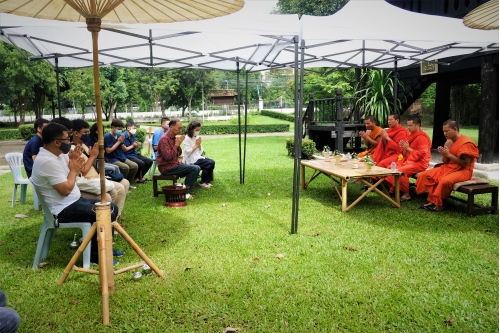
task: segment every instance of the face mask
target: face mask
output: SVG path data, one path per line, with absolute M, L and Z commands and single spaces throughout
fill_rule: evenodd
M 130 133 L 133 135 L 135 135 L 137 131 L 136 129 L 132 129 L 131 131 L 130 129 Z
M 88 134 L 82 134 L 81 138 L 80 138 L 83 143 L 84 141 L 84 143 L 89 141 L 90 139 L 90 135 Z
M 72 144 L 68 143 L 61 142 L 61 146 L 59 148 L 63 153 L 64 154 L 68 154 L 71 149 L 71 145 Z
M 196 131 L 192 134 L 194 134 L 194 136 L 198 136 L 200 132 L 201 131 Z
M 115 130 L 115 134 L 118 136 L 121 136 L 122 134 L 122 130 L 117 130 L 119 129 Z

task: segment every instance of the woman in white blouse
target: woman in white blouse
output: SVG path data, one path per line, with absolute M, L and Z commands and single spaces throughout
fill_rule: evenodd
M 192 121 L 188 126 L 186 132 L 186 136 L 183 142 L 184 146 L 184 152 L 183 163 L 190 164 L 194 164 L 199 166 L 202 171 L 200 185 L 205 188 L 208 188 L 212 187 L 211 181 L 213 180 L 213 172 L 215 165 L 215 161 L 211 159 L 202 156 L 203 148 L 201 143 L 202 139 L 199 135 L 201 128 L 201 124 L 197 121 Z

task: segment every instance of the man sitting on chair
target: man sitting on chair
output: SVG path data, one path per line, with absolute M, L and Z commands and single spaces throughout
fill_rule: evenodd
M 124 143 L 122 147 L 124 151 L 125 156 L 130 160 L 138 165 L 138 171 L 136 175 L 136 183 L 144 183 L 145 181 L 144 176 L 148 171 L 154 162 L 149 158 L 142 155 L 135 149 L 141 147 L 141 143 L 136 140 L 135 134 L 137 130 L 136 124 L 132 122 L 126 123 L 126 129 Z
M 377 146 L 373 155 L 373 159 L 379 167 L 387 168 L 391 165 L 392 161 L 397 162 L 398 156 L 402 153 L 402 149 L 400 145 L 400 141 L 406 139 L 409 131 L 400 125 L 400 114 L 394 113 L 388 116 L 388 122 L 389 128 L 386 130 L 382 130 L 380 135 L 382 139 Z
M 180 135 L 182 128 L 182 122 L 178 119 L 174 119 L 170 121 L 168 132 L 162 136 L 158 144 L 157 159 L 158 167 L 162 175 L 175 175 L 179 177 L 186 177 L 185 183 L 189 186 L 188 192 L 192 190 L 201 168 L 197 165 L 191 164 L 184 164 L 178 160 L 182 153 L 181 144 L 185 140 L 185 135 Z M 187 193 L 185 198 L 192 199 L 190 193 Z
M 29 140 L 24 149 L 23 154 L 23 162 L 26 173 L 28 178 L 30 178 L 32 171 L 33 163 L 41 147 L 43 147 L 43 142 L 41 133 L 43 129 L 49 122 L 47 119 L 40 118 L 35 121 L 34 126 L 36 134 Z
M 79 144 L 72 151 L 67 127 L 56 123 L 50 123 L 42 130 L 42 137 L 44 144 L 36 158 L 33 167 L 33 173 L 30 179 L 43 198 L 54 217 L 58 223 L 83 222 L 95 223 L 96 219 L 96 214 L 94 210 L 94 204 L 101 201 L 82 198 L 75 179 L 85 163 L 82 153 L 82 149 Z M 98 258 L 97 233 L 95 233 L 91 243 L 91 262 L 98 263 Z M 115 222 L 118 212 L 118 208 L 115 203 L 111 203 L 111 220 Z

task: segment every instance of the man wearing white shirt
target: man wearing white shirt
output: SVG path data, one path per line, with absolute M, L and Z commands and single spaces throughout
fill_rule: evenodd
M 82 148 L 79 144 L 72 151 L 68 133 L 68 129 L 62 125 L 55 123 L 50 123 L 42 130 L 42 137 L 44 144 L 36 158 L 33 167 L 31 181 L 43 197 L 49 209 L 58 223 L 79 222 L 88 222 L 93 223 L 97 220 L 94 208 L 95 203 L 101 201 L 82 198 L 80 195 L 80 191 L 76 185 L 76 178 L 85 162 L 85 159 L 81 156 L 82 152 Z M 98 259 L 98 251 L 96 235 L 95 233 L 91 245 L 91 262 L 97 263 Z M 111 203 L 111 217 L 112 221 L 116 220 L 118 208 L 114 203 Z

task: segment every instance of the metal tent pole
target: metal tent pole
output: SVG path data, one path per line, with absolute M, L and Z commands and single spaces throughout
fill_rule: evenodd
M 397 69 L 398 71 L 397 62 L 397 58 L 395 58 L 394 65 L 393 87 L 394 91 L 394 101 L 393 112 L 396 113 L 397 113 L 398 107 L 398 96 L 397 98 L 398 90 L 398 76 Z
M 60 70 L 58 64 L 58 58 L 56 55 L 55 59 L 56 77 L 57 91 L 58 105 L 58 109 L 59 117 L 61 117 L 61 102 L 60 89 L 60 85 L 59 74 Z
M 247 133 L 247 126 L 248 106 L 248 70 L 245 70 L 245 114 L 244 135 L 244 142 L 243 163 L 243 173 L 242 175 L 243 183 L 244 185 L 245 177 L 246 155 L 246 151 Z
M 239 60 L 240 59 L 236 58 L 237 72 L 237 82 L 238 104 L 238 130 L 239 146 L 239 150 L 240 180 L 240 184 L 243 184 L 243 178 L 242 161 L 242 157 L 241 136 L 241 112 L 240 108 L 241 104 L 240 85 L 240 73 Z
M 299 69 L 298 48 L 298 42 L 299 36 L 294 36 L 295 56 L 295 69 L 294 73 L 295 85 L 295 120 L 294 143 L 294 165 L 293 186 L 292 213 L 291 234 L 296 234 L 298 229 L 298 217 L 300 182 L 300 169 L 302 150 L 302 111 L 303 89 L 303 75 L 304 59 L 305 41 L 302 40 L 301 45 L 300 80 L 300 93 L 299 90 L 299 80 L 298 73 Z

